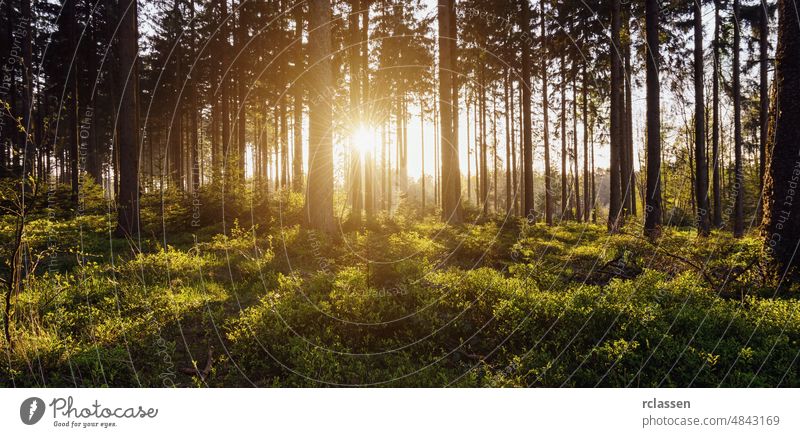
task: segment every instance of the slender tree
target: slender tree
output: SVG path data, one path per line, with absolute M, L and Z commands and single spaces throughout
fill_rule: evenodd
M 735 178 L 734 190 L 735 194 L 734 205 L 733 230 L 734 236 L 738 238 L 743 236 L 744 232 L 744 212 L 743 208 L 744 196 L 744 179 L 742 163 L 742 137 L 741 104 L 740 63 L 740 19 L 739 21 L 740 7 L 739 0 L 734 0 L 733 6 L 734 30 L 733 65 L 733 85 L 734 121 L 734 136 L 735 158 L 734 170 Z
M 512 162 L 511 155 L 512 141 L 513 135 L 510 120 L 512 120 L 510 113 L 510 108 L 514 106 L 509 104 L 509 84 L 510 80 L 507 68 L 503 73 L 504 96 L 504 122 L 505 144 L 505 189 L 506 193 L 505 206 L 505 213 L 507 216 L 511 214 L 512 208 L 511 202 L 513 189 L 511 183 Z
M 361 49 L 360 45 L 361 31 L 359 26 L 361 11 L 361 0 L 350 0 L 350 12 L 348 16 L 348 53 L 350 73 L 350 96 L 351 127 L 355 129 L 361 129 L 361 97 L 362 85 L 360 80 L 361 70 Z M 355 138 L 350 138 L 350 170 L 351 222 L 357 226 L 361 225 L 363 202 L 363 193 L 362 189 L 360 144 L 354 144 Z
M 303 72 L 305 68 L 305 56 L 302 38 L 303 34 L 304 16 L 303 2 L 295 5 L 293 9 L 295 28 L 293 45 L 294 59 L 295 82 L 293 100 L 293 153 L 292 170 L 293 180 L 292 184 L 295 192 L 302 192 L 303 188 L 303 114 L 305 87 L 301 80 Z
M 332 109 L 327 97 L 331 95 L 333 80 L 331 65 L 331 0 L 309 0 L 309 35 L 308 44 L 309 62 L 308 83 L 310 96 L 309 113 L 309 153 L 308 180 L 306 194 L 306 212 L 309 226 L 319 231 L 332 233 L 335 229 L 333 213 L 333 149 L 331 132 L 332 126 Z
M 623 83 L 621 61 L 620 28 L 620 0 L 612 0 L 611 19 L 611 41 L 610 45 L 611 71 L 610 139 L 610 197 L 608 227 L 609 231 L 613 233 L 618 232 L 622 218 L 622 206 L 621 189 L 622 185 L 621 172 L 621 156 L 623 152 L 623 131 L 621 121 L 623 108 L 622 97 Z
M 591 202 L 589 186 L 590 181 L 589 166 L 589 152 L 588 148 L 589 138 L 589 127 L 587 78 L 585 62 L 582 66 L 582 85 L 581 89 L 582 99 L 582 120 L 583 142 L 583 178 L 584 200 L 584 221 L 588 222 L 590 219 L 590 214 Z
M 565 50 L 562 49 L 560 60 L 561 75 L 560 94 L 560 116 L 561 158 L 561 221 L 572 219 L 572 214 L 568 199 L 568 170 L 567 165 L 568 159 L 567 142 L 566 121 L 567 117 L 566 100 L 566 89 L 567 85 L 566 68 L 566 61 Z
M 694 36 L 694 94 L 695 100 L 694 131 L 695 137 L 694 141 L 695 181 L 695 194 L 697 205 L 697 222 L 698 234 L 702 236 L 708 235 L 710 230 L 710 224 L 708 210 L 708 170 L 706 162 L 705 137 L 705 112 L 704 89 L 704 61 L 702 13 L 701 1 L 695 1 L 693 14 Z
M 531 116 L 531 83 L 530 60 L 531 31 L 530 20 L 530 5 L 528 0 L 521 0 L 520 26 L 523 37 L 527 39 L 522 43 L 521 68 L 521 85 L 522 117 L 522 148 L 523 204 L 522 213 L 530 222 L 534 222 L 536 218 L 534 204 L 533 181 L 533 154 Z M 545 122 L 545 133 L 547 128 Z
M 661 172 L 661 137 L 659 68 L 660 62 L 659 39 L 659 6 L 657 0 L 646 0 L 645 4 L 646 48 L 646 70 L 647 106 L 646 110 L 647 130 L 646 140 L 647 156 L 647 174 L 645 198 L 645 210 L 644 233 L 650 238 L 657 238 L 661 232 L 661 221 L 662 217 L 660 176 Z
M 67 114 L 69 138 L 70 180 L 73 203 L 78 201 L 81 168 L 79 167 L 80 157 L 80 143 L 79 134 L 80 130 L 79 99 L 78 85 L 80 70 L 78 52 L 77 25 L 76 6 L 77 0 L 65 0 L 64 7 L 64 21 L 69 49 L 69 53 L 73 54 L 69 70 L 67 72 L 67 87 L 69 98 L 67 106 Z
M 768 65 L 769 63 L 768 55 L 769 49 L 769 5 L 767 0 L 761 0 L 759 7 L 759 120 L 759 186 L 763 193 L 766 168 L 767 142 L 768 144 L 769 106 Z M 757 218 L 760 222 L 763 212 L 763 201 L 759 198 L 757 216 Z
M 131 236 L 138 231 L 140 186 L 139 181 L 139 154 L 138 77 L 137 61 L 138 51 L 138 9 L 137 0 L 120 0 L 119 5 L 119 13 L 120 21 L 118 35 L 119 76 L 123 79 L 120 83 L 121 88 L 119 92 L 120 100 L 117 121 L 119 133 L 118 141 L 119 155 L 119 189 L 117 206 L 118 210 L 118 223 L 117 232 L 124 236 Z
M 460 196 L 460 176 L 458 148 L 456 141 L 454 121 L 457 113 L 457 108 L 455 104 L 457 100 L 454 84 L 456 65 L 453 41 L 455 37 L 455 0 L 439 0 L 437 17 L 438 21 L 439 67 L 439 100 L 441 163 L 442 193 L 442 216 L 444 221 L 454 224 L 460 224 L 463 220 Z
M 545 221 L 548 226 L 553 226 L 552 213 L 553 200 L 552 197 L 552 188 L 550 156 L 549 131 L 548 73 L 547 68 L 547 60 L 548 54 L 546 26 L 545 1 L 540 0 L 541 14 L 540 20 L 541 34 L 541 44 L 540 71 L 542 83 L 543 136 L 545 175 Z M 532 182 L 533 178 L 532 171 L 532 163 L 529 168 L 526 160 L 526 169 L 530 168 L 531 187 L 530 192 L 531 200 L 533 196 Z M 527 143 L 530 136 L 530 129 L 526 129 L 526 133 L 525 138 Z M 526 103 L 530 98 L 530 94 L 527 98 L 523 92 L 523 99 Z M 526 180 L 525 191 L 527 197 L 528 193 L 528 186 Z M 528 118 L 530 114 L 530 109 L 528 109 Z
M 21 0 L 20 5 L 20 9 L 22 21 L 19 25 L 26 31 L 22 38 L 22 86 L 21 91 L 22 99 L 22 126 L 25 130 L 21 136 L 21 141 L 24 155 L 23 162 L 24 170 L 23 174 L 26 179 L 34 175 L 35 159 L 36 152 L 34 144 L 31 140 L 32 126 L 33 99 L 32 40 L 32 17 L 31 4 L 30 0 Z M 0 168 L 5 167 L 5 162 L 0 162 Z M 34 139 L 39 140 L 38 135 Z
M 575 218 L 578 222 L 582 220 L 582 212 L 580 183 L 579 158 L 578 138 L 577 127 L 578 114 L 577 111 L 577 89 L 576 85 L 577 77 L 577 68 L 573 67 L 572 82 L 572 132 L 573 136 L 572 147 L 573 172 L 574 182 Z
M 712 42 L 713 54 L 712 85 L 712 99 L 713 111 L 711 127 L 712 131 L 712 186 L 713 206 L 714 210 L 713 217 L 713 223 L 715 228 L 720 228 L 722 225 L 722 207 L 721 196 L 719 156 L 720 116 L 719 87 L 720 63 L 720 49 L 721 43 L 720 39 L 721 23 L 720 10 L 722 6 L 721 0 L 714 0 L 714 37 Z

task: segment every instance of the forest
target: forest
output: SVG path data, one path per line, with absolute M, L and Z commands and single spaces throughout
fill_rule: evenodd
M 800 6 L 790 0 L 216 0 L 0 0 L 0 281 L 2 316 L 0 387 L 800 387 L 800 198 Z

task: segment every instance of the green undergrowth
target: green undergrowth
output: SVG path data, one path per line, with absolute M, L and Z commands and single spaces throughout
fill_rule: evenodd
M 634 222 L 610 237 L 602 225 L 567 223 L 553 227 L 497 218 L 455 227 L 406 208 L 391 218 L 383 214 L 359 232 L 344 227 L 341 237 L 312 231 L 300 225 L 302 200 L 286 192 L 272 202 L 246 197 L 230 205 L 224 228 L 205 215 L 192 227 L 191 207 L 174 209 L 161 216 L 162 198 L 146 198 L 142 240 L 117 239 L 108 230 L 111 224 L 100 198 L 86 214 L 32 217 L 26 235 L 31 259 L 40 254 L 15 301 L 12 331 L 13 347 L 1 339 L 1 386 L 513 386 L 644 387 L 667 386 L 800 386 L 800 305 L 795 284 L 777 289 L 762 263 L 757 236 L 734 239 L 721 231 L 701 240 L 689 230 L 666 229 L 658 242 L 645 241 Z M 5 249 L 15 226 L 12 216 L 0 218 L 0 232 Z M 210 364 L 205 377 L 189 374 Z M 168 192 L 166 200 L 181 194 Z

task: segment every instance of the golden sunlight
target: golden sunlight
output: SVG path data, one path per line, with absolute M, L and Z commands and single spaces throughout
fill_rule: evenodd
M 376 146 L 378 143 L 376 134 L 374 130 L 369 129 L 369 127 L 361 125 L 352 132 L 352 145 L 362 156 L 375 151 Z

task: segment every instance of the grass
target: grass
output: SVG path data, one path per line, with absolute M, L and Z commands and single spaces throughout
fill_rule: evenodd
M 0 342 L 4 363 L 0 369 L 0 386 L 542 386 L 738 386 L 800 386 L 800 310 L 796 284 L 778 289 L 762 265 L 757 236 L 736 240 L 721 231 L 699 240 L 691 230 L 667 229 L 656 246 L 640 237 L 635 223 L 611 237 L 602 226 L 572 223 L 554 227 L 493 220 L 458 227 L 444 226 L 432 216 L 422 217 L 409 209 L 392 218 L 382 217 L 366 232 L 347 232 L 340 238 L 315 233 L 298 226 L 300 202 L 288 194 L 282 200 L 282 227 L 274 205 L 257 206 L 266 212 L 255 223 L 242 213 L 223 234 L 215 224 L 193 230 L 177 227 L 190 211 L 170 211 L 171 229 L 160 237 L 152 204 L 141 251 L 131 251 L 128 241 L 108 239 L 108 220 L 100 209 L 79 219 L 39 217 L 28 224 L 32 250 L 47 246 L 48 238 L 58 228 L 58 268 L 39 266 L 16 299 L 13 348 Z M 204 367 L 210 352 L 211 373 L 204 379 L 180 369 Z M 5 236 L 13 228 L 5 218 L 0 229 Z

